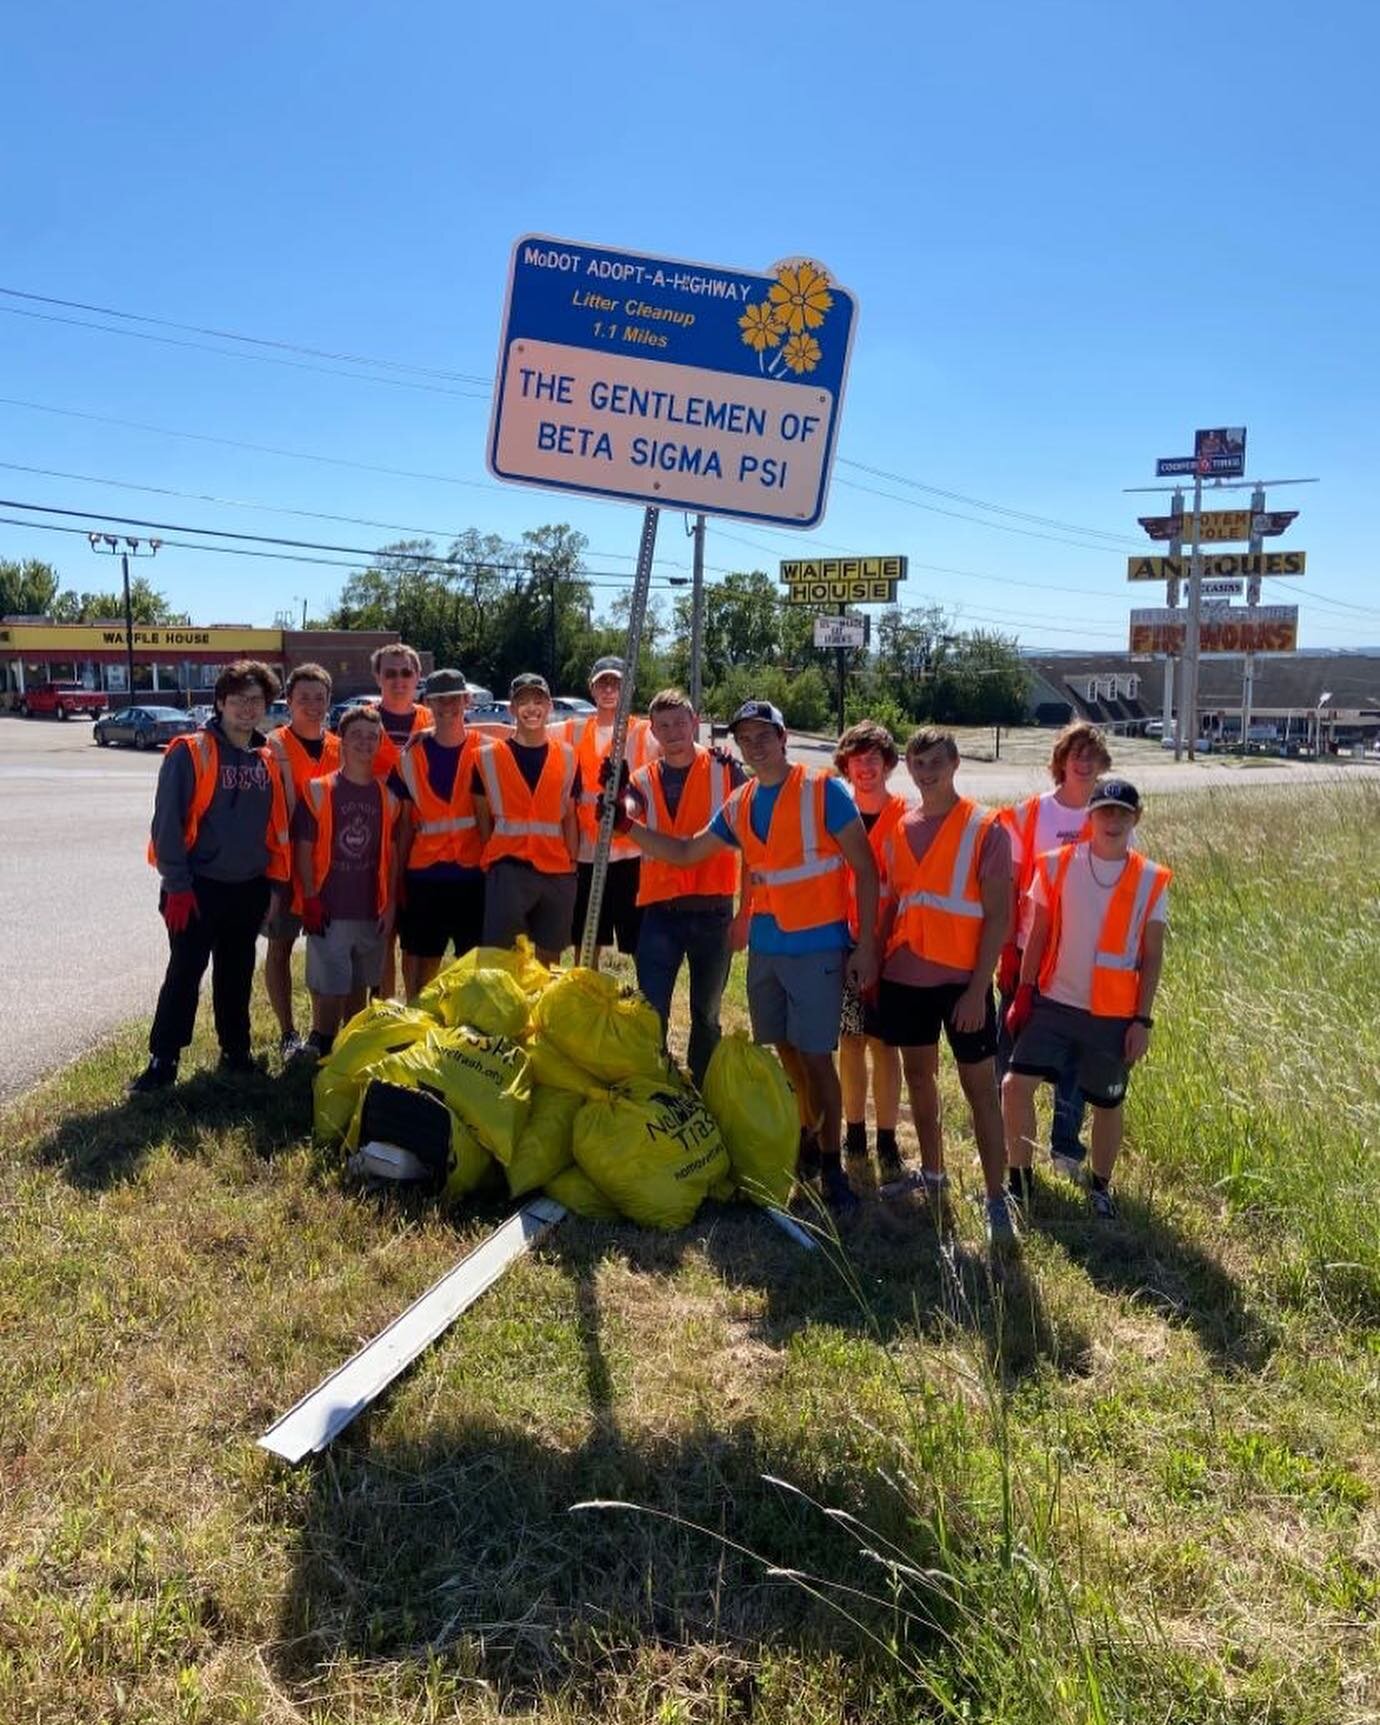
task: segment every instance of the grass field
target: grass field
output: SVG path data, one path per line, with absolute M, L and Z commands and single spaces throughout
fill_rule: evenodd
M 138 1027 L 8 1111 L 0 1179 L 0 1722 L 267 1721 L 741 1722 L 1003 1721 L 1021 1725 L 1355 1725 L 1380 1719 L 1380 952 L 1375 857 L 1380 794 L 1358 783 L 1275 792 L 1235 789 L 1151 802 L 1143 842 L 1177 870 L 1155 1049 L 1132 1089 L 1121 1222 L 1093 1224 L 1073 1187 L 1044 1175 L 1022 1264 L 994 1283 L 981 1252 L 974 1155 L 950 1084 L 950 1161 L 963 1186 L 951 1259 L 917 1209 L 867 1204 L 836 1259 L 804 1256 L 755 1212 L 712 1207 L 682 1236 L 570 1221 L 490 1292 L 326 1458 L 288 1470 L 253 1445 L 263 1427 L 479 1239 L 505 1207 L 457 1217 L 360 1198 L 305 1144 L 306 1076 L 229 1089 L 205 1072 L 167 1099 L 121 1100 L 141 1057 Z

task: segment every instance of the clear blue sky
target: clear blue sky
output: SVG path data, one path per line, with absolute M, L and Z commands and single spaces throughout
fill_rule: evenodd
M 19 309 L 106 323 L 118 321 L 0 295 L 0 460 L 99 478 L 103 483 L 0 469 L 4 498 L 369 547 L 398 533 L 276 512 L 293 508 L 425 528 L 503 532 L 566 519 L 588 534 L 593 569 L 630 570 L 640 523 L 636 509 L 504 487 L 486 477 L 484 447 L 508 249 L 526 230 L 751 269 L 800 253 L 819 258 L 861 303 L 839 455 L 965 497 L 1117 536 L 1062 533 L 839 464 L 824 525 L 809 537 L 710 521 L 711 568 L 764 567 L 815 549 L 909 554 L 908 603 L 938 599 L 967 625 L 1003 625 L 1032 647 L 1123 644 L 1130 596 L 1125 554 L 1149 547 L 1134 520 L 1158 506 L 1121 488 L 1154 482 L 1154 457 L 1188 450 L 1194 425 L 1247 424 L 1251 474 L 1323 479 L 1269 499 L 1303 513 L 1283 545 L 1307 548 L 1310 572 L 1292 593 L 1271 581 L 1266 598 L 1300 603 L 1304 646 L 1380 642 L 1374 515 L 1380 288 L 1374 83 L 1380 13 L 1364 0 L 1301 8 L 1276 0 L 1200 5 L 1010 0 L 965 5 L 627 6 L 280 5 L 119 7 L 58 3 L 10 11 L 1 138 L 0 287 L 467 375 L 425 390 L 238 358 L 13 315 Z M 194 619 L 270 622 L 277 609 L 329 603 L 346 570 L 164 549 L 151 574 Z M 110 586 L 113 569 L 78 538 L 0 525 L 0 555 L 49 557 L 72 586 Z M 435 476 L 368 472 L 14 406 L 16 401 Z M 689 566 L 680 516 L 663 516 L 659 575 Z M 126 489 L 111 480 L 273 506 L 275 513 Z

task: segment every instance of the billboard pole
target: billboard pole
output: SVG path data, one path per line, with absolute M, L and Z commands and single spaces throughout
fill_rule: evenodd
M 1182 735 L 1174 720 L 1175 654 L 1166 652 L 1164 664 L 1164 678 L 1162 735 L 1172 735 L 1174 740 L 1174 759 L 1177 764 L 1182 758 Z M 1172 503 L 1172 516 L 1181 522 L 1183 510 L 1183 491 L 1176 488 Z M 1178 580 L 1172 578 L 1167 585 L 1167 601 L 1170 608 L 1178 605 Z M 1171 538 L 1169 552 L 1171 559 L 1180 559 L 1182 554 L 1182 532 Z M 1180 697 L 1183 692 L 1181 677 Z
M 1247 753 L 1253 700 L 1254 656 L 1248 651 L 1244 656 L 1243 671 L 1242 710 L 1240 740 L 1242 756 Z M 1252 530 L 1248 545 L 1249 554 L 1263 551 L 1263 534 L 1256 529 L 1261 525 L 1260 518 L 1265 509 L 1265 492 L 1263 486 L 1257 486 L 1252 495 Z M 1247 610 L 1256 608 L 1260 595 L 1260 577 L 1250 577 L 1247 587 Z
M 1185 648 L 1184 683 L 1180 703 L 1182 723 L 1176 730 L 1176 743 L 1184 724 L 1188 726 L 1187 753 L 1190 764 L 1196 760 L 1196 743 L 1198 723 L 1201 608 L 1201 542 L 1202 473 L 1196 470 L 1194 478 L 1194 509 L 1188 613 Z M 1180 755 L 1176 745 L 1176 761 Z
M 693 533 L 690 680 L 689 698 L 698 723 L 702 703 L 703 683 L 702 669 L 704 621 L 704 572 L 705 516 L 700 512 L 695 518 Z
M 837 676 L 837 721 L 838 733 L 841 738 L 845 728 L 845 715 L 847 668 L 847 648 L 841 645 L 836 650 Z M 846 603 L 839 603 L 838 614 L 841 619 L 847 618 L 848 610 Z

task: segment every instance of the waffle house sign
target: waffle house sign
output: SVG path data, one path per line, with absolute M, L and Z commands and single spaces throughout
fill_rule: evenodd
M 898 555 L 781 561 L 779 578 L 787 587 L 786 599 L 789 603 L 819 605 L 895 603 L 898 583 L 907 577 L 907 557 Z

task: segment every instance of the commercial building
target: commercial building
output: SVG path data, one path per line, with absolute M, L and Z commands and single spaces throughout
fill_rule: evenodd
M 1348 649 L 1302 649 L 1288 654 L 1254 654 L 1250 715 L 1250 740 L 1286 744 L 1320 734 L 1324 743 L 1351 744 L 1380 739 L 1380 647 Z M 1029 713 L 1038 725 L 1060 725 L 1072 718 L 1085 718 L 1114 731 L 1137 733 L 1164 722 L 1165 661 L 1124 652 L 1040 651 L 1023 655 L 1030 674 Z M 1239 739 L 1243 705 L 1245 661 L 1241 655 L 1220 654 L 1201 658 L 1198 709 L 1204 735 Z M 1175 675 L 1175 696 L 1183 679 Z
M 369 659 L 376 648 L 399 640 L 396 631 L 301 631 L 250 628 L 234 624 L 137 626 L 134 630 L 134 688 L 128 689 L 126 628 L 122 619 L 85 624 L 57 623 L 45 618 L 6 618 L 0 622 L 0 705 L 12 709 L 20 705 L 26 688 L 48 681 L 69 682 L 106 692 L 113 706 L 135 698 L 178 707 L 209 701 L 218 672 L 230 661 L 246 657 L 264 661 L 282 678 L 297 664 L 316 661 L 330 673 L 339 696 L 375 690 Z M 429 655 L 423 655 L 424 670 L 430 668 Z

